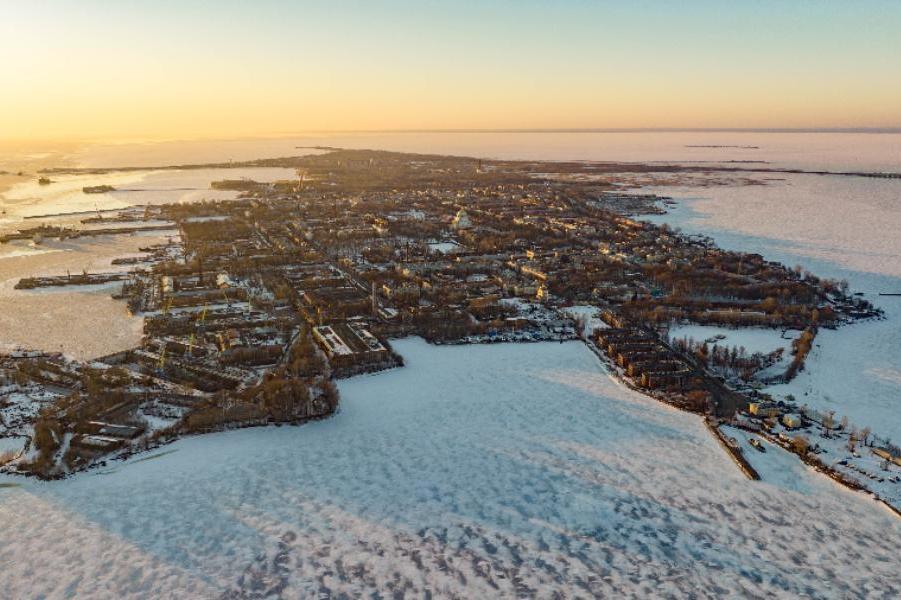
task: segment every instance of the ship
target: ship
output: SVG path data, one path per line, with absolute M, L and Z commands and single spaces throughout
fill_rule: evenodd
M 99 185 L 95 186 L 87 186 L 82 188 L 83 193 L 88 194 L 97 194 L 110 192 L 115 190 L 114 186 L 106 185 Z

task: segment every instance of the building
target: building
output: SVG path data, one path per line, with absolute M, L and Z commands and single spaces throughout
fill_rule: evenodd
M 762 418 L 776 417 L 780 414 L 781 410 L 775 403 L 769 402 L 757 402 L 755 403 L 750 403 L 749 408 L 749 413 L 755 416 Z
M 362 366 L 381 363 L 390 360 L 390 352 L 386 346 L 360 322 L 353 321 L 338 323 L 313 328 L 313 337 L 326 354 L 333 367 L 346 370 Z
M 785 427 L 792 429 L 796 428 L 801 427 L 802 423 L 801 417 L 796 414 L 787 414 L 782 416 L 782 422 Z

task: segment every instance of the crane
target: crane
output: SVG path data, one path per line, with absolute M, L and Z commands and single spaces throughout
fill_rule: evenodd
M 202 329 L 207 313 L 208 307 L 208 303 L 205 303 L 203 307 L 200 315 L 196 323 L 195 330 L 191 334 L 189 341 L 188 348 L 189 355 L 193 355 L 193 350 L 195 343 L 196 334 L 199 330 L 202 334 Z

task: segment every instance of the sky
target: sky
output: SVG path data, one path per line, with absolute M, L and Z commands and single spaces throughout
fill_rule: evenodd
M 0 140 L 208 137 L 271 135 L 333 130 L 615 128 L 901 128 L 901 4 L 896 0 L 831 1 L 827 0 L 668 1 L 538 0 L 329 0 L 208 0 L 1 0 L 0 17 Z

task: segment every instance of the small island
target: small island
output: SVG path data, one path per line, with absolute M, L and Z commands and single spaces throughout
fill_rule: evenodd
M 83 193 L 88 194 L 100 194 L 115 191 L 116 188 L 110 185 L 98 185 L 96 186 L 86 186 L 82 188 Z

